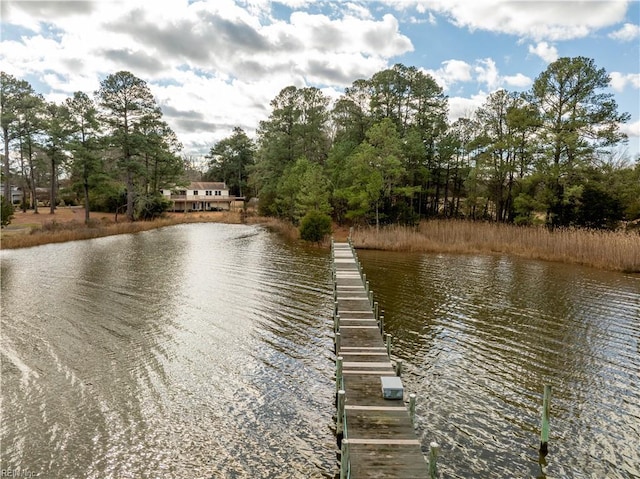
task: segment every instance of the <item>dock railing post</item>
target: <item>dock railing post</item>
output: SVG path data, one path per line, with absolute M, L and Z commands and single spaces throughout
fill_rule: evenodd
M 343 357 L 339 356 L 336 359 L 336 391 L 338 392 L 342 389 L 343 365 Z
M 387 355 L 390 356 L 391 350 L 392 335 L 387 333 L 386 336 L 386 345 Z
M 380 315 L 380 332 L 384 337 L 384 311 L 383 309 Z
M 339 355 L 340 354 L 341 346 L 341 334 L 339 331 L 335 333 L 335 351 L 336 355 Z
M 374 316 L 377 322 L 379 323 L 379 304 L 376 300 L 374 303 Z
M 345 400 L 346 392 L 341 389 L 338 391 L 337 408 L 337 424 L 336 431 L 339 438 L 343 434 L 344 428 L 344 414 Z
M 541 426 L 540 445 L 539 452 L 541 456 L 545 457 L 548 453 L 549 427 L 550 405 L 551 389 L 551 385 L 545 385 L 543 395 L 543 402 L 541 416 Z
M 429 475 L 430 479 L 437 479 L 437 458 L 438 454 L 439 446 L 437 442 L 430 442 L 429 461 Z
M 349 478 L 350 459 L 349 454 L 349 443 L 348 439 L 343 439 L 341 446 L 341 458 L 340 475 L 340 479 L 345 479 Z
M 395 370 L 396 372 L 396 376 L 400 377 L 402 375 L 403 361 L 400 359 L 399 358 L 396 362 Z
M 416 394 L 412 392 L 409 396 L 409 412 L 412 424 L 415 428 L 415 416 L 416 398 Z

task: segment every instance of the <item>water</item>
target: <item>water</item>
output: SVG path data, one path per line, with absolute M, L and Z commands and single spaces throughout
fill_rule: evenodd
M 325 251 L 286 244 L 274 235 L 256 226 L 202 224 L 172 227 L 145 233 L 1 252 L 1 390 L 0 461 L 2 469 L 21 468 L 46 478 L 299 478 L 333 477 L 337 471 L 333 427 L 333 358 L 329 254 Z M 395 336 L 393 357 L 405 360 L 403 378 L 407 392 L 418 392 L 417 428 L 425 450 L 433 439 L 441 443 L 440 472 L 446 478 L 640 478 L 640 277 L 578 267 L 498 256 L 450 256 L 363 251 L 359 254 L 377 299 L 386 311 L 387 330 Z M 538 464 L 539 414 L 543 384 L 552 384 L 550 455 L 544 469 Z
M 377 299 L 385 310 L 386 330 L 394 336 L 393 357 L 404 359 L 404 387 L 418 395 L 417 415 L 423 447 L 435 440 L 442 446 L 439 462 L 443 477 L 524 478 L 640 478 L 640 277 L 566 265 L 517 259 L 504 256 L 450 256 L 363 251 L 358 254 Z M 545 468 L 539 465 L 539 413 L 544 383 L 552 385 L 550 450 Z
M 336 470 L 335 441 L 332 429 L 333 399 L 329 260 L 325 252 L 284 245 L 277 237 L 257 227 L 207 224 L 175 227 L 133 235 L 2 252 L 2 415 L 0 455 L 2 469 L 21 468 L 44 477 L 110 478 L 225 477 L 333 477 Z

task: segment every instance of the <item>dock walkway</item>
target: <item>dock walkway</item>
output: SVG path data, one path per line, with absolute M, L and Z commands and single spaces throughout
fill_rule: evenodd
M 336 335 L 336 377 L 337 427 L 338 439 L 341 443 L 341 478 L 429 478 L 429 469 L 413 426 L 410 414 L 402 400 L 383 399 L 381 377 L 395 377 L 397 372 L 389 357 L 390 342 L 383 340 L 384 319 L 379 313 L 378 304 L 373 301 L 373 297 L 354 250 L 350 243 L 332 243 L 334 291 L 334 327 Z M 410 409 L 414 408 L 415 396 L 411 396 Z

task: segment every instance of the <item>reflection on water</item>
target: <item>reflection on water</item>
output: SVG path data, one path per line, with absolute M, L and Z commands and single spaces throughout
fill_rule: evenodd
M 335 441 L 331 430 L 333 409 L 329 272 L 327 253 L 287 245 L 258 227 L 205 224 L 180 226 L 139 234 L 2 252 L 2 366 L 2 414 L 0 460 L 3 469 L 24 468 L 46 477 L 136 478 L 144 477 L 332 477 L 335 472 Z
M 460 256 L 405 254 L 364 251 L 358 253 L 377 299 L 384 306 L 387 329 L 394 337 L 394 356 L 405 360 L 405 387 L 419 395 L 417 413 L 424 446 L 434 439 L 442 445 L 439 465 L 444 477 L 640 478 L 640 278 L 578 267 L 495 256 Z M 538 463 L 539 415 L 544 383 L 552 384 L 550 452 L 544 472 Z

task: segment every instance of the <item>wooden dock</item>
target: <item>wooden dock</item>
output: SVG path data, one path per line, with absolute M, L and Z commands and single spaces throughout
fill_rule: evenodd
M 412 423 L 412 412 L 415 407 L 415 395 L 410 395 L 408 411 L 403 400 L 383 399 L 381 377 L 395 377 L 400 371 L 401 365 L 393 365 L 390 359 L 390 336 L 383 339 L 384 322 L 357 257 L 350 243 L 332 243 L 332 265 L 334 285 L 334 325 L 336 341 L 336 381 L 337 427 L 338 440 L 341 444 L 341 478 L 430 478 L 430 472 Z

